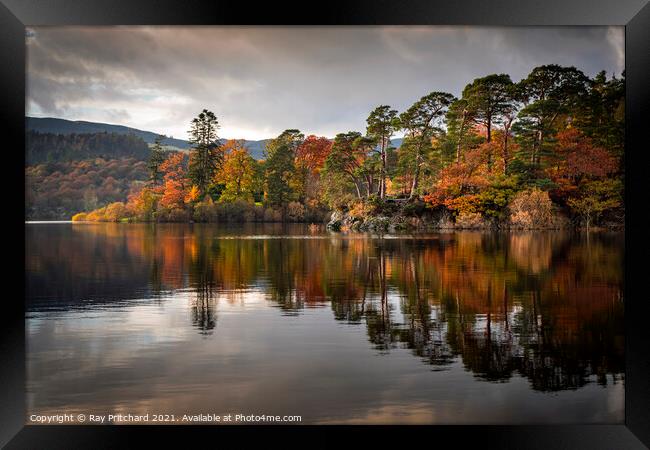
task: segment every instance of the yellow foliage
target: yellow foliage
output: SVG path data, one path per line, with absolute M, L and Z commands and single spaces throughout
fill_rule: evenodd
M 193 185 L 185 197 L 185 203 L 192 203 L 198 201 L 200 195 L 200 191 L 198 187 L 199 186 Z

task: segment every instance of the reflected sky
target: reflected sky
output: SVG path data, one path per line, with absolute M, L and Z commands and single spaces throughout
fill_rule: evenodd
M 623 235 L 616 234 L 573 235 L 556 233 L 518 234 L 458 233 L 381 238 L 376 236 L 328 234 L 298 226 L 252 224 L 235 230 L 207 225 L 27 224 L 27 384 L 29 413 L 80 413 L 252 414 L 303 415 L 303 423 L 622 423 L 624 415 L 623 300 Z

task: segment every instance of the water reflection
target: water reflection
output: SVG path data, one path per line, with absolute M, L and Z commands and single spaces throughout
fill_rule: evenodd
M 623 235 L 595 233 L 588 237 L 561 233 L 522 233 L 500 234 L 470 233 L 377 237 L 357 235 L 310 234 L 300 226 L 249 226 L 243 229 L 227 229 L 201 225 L 157 225 L 80 224 L 27 226 L 28 313 L 43 320 L 49 314 L 115 308 L 178 297 L 185 298 L 192 328 L 205 339 L 219 339 L 220 311 L 242 310 L 261 295 L 265 304 L 274 306 L 282 315 L 299 317 L 311 309 L 331 310 L 330 318 L 320 318 L 364 330 L 367 340 L 349 344 L 342 352 L 377 354 L 389 360 L 405 350 L 435 372 L 456 372 L 459 363 L 481 385 L 506 383 L 515 378 L 527 379 L 529 390 L 540 392 L 576 390 L 594 381 L 602 387 L 621 383 L 624 371 L 623 346 Z M 293 321 L 286 317 L 283 322 L 256 323 L 258 328 L 244 330 L 259 338 L 292 333 Z M 308 359 L 320 360 L 319 348 L 312 348 Z M 620 409 L 605 417 L 618 421 Z

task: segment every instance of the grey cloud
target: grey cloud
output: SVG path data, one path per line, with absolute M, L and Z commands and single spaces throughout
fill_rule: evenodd
M 591 27 L 553 28 L 423 27 L 215 27 L 37 27 L 28 38 L 28 112 L 74 119 L 103 120 L 183 137 L 192 117 L 203 108 L 212 109 L 220 118 L 224 137 L 264 138 L 277 134 L 286 128 L 299 128 L 305 132 L 331 136 L 337 132 L 364 128 L 366 114 L 378 104 L 390 104 L 401 111 L 423 95 L 436 89 L 459 95 L 465 85 L 477 77 L 492 73 L 509 73 L 514 80 L 522 79 L 534 66 L 551 63 L 576 66 L 591 76 L 601 70 L 619 74 L 623 68 L 623 28 Z

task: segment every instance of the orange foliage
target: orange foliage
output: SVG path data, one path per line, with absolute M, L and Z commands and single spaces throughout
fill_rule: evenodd
M 432 192 L 424 196 L 424 201 L 433 206 L 445 206 L 450 209 L 459 212 L 476 212 L 476 194 L 489 185 L 487 163 L 487 157 L 494 149 L 495 143 L 485 143 L 474 149 L 468 150 L 465 154 L 463 160 L 459 163 L 449 165 L 440 171 L 439 180 Z
M 174 179 L 167 179 L 164 184 L 164 192 L 160 202 L 161 206 L 172 209 L 173 208 L 182 208 L 184 204 L 184 200 L 186 196 L 185 190 L 182 182 Z
M 186 154 L 178 152 L 168 157 L 160 166 L 160 170 L 164 174 L 163 178 L 164 182 L 162 188 L 162 197 L 160 201 L 160 205 L 166 208 L 183 208 L 187 194 L 185 185 L 186 173 L 185 165 L 186 161 Z
M 184 199 L 185 203 L 191 203 L 195 202 L 199 199 L 200 193 L 199 188 L 195 185 L 193 185 L 190 189 L 186 195 Z
M 604 177 L 613 172 L 617 169 L 617 161 L 608 151 L 603 148 L 595 146 L 590 139 L 575 128 L 569 128 L 558 133 L 557 137 L 558 141 L 556 146 L 552 164 L 545 171 L 557 186 L 552 192 L 554 199 L 563 200 L 574 195 L 578 191 L 581 184 L 585 180 Z
M 557 179 L 566 178 L 564 179 L 576 180 L 583 176 L 596 178 L 603 177 L 613 172 L 617 169 L 617 163 L 615 158 L 606 150 L 600 147 L 594 146 L 591 140 L 575 128 L 569 128 L 558 133 L 557 137 L 558 141 L 555 151 L 555 163 L 548 171 Z
M 318 137 L 314 135 L 309 135 L 296 150 L 296 162 L 298 166 L 306 167 L 314 173 L 319 172 L 322 167 L 323 167 L 325 160 L 329 154 L 333 143 L 328 139 L 324 137 Z
M 165 181 L 173 179 L 179 181 L 186 177 L 185 176 L 186 155 L 182 152 L 178 152 L 171 155 L 162 163 L 160 167 L 160 171 L 164 174 L 164 179 Z

